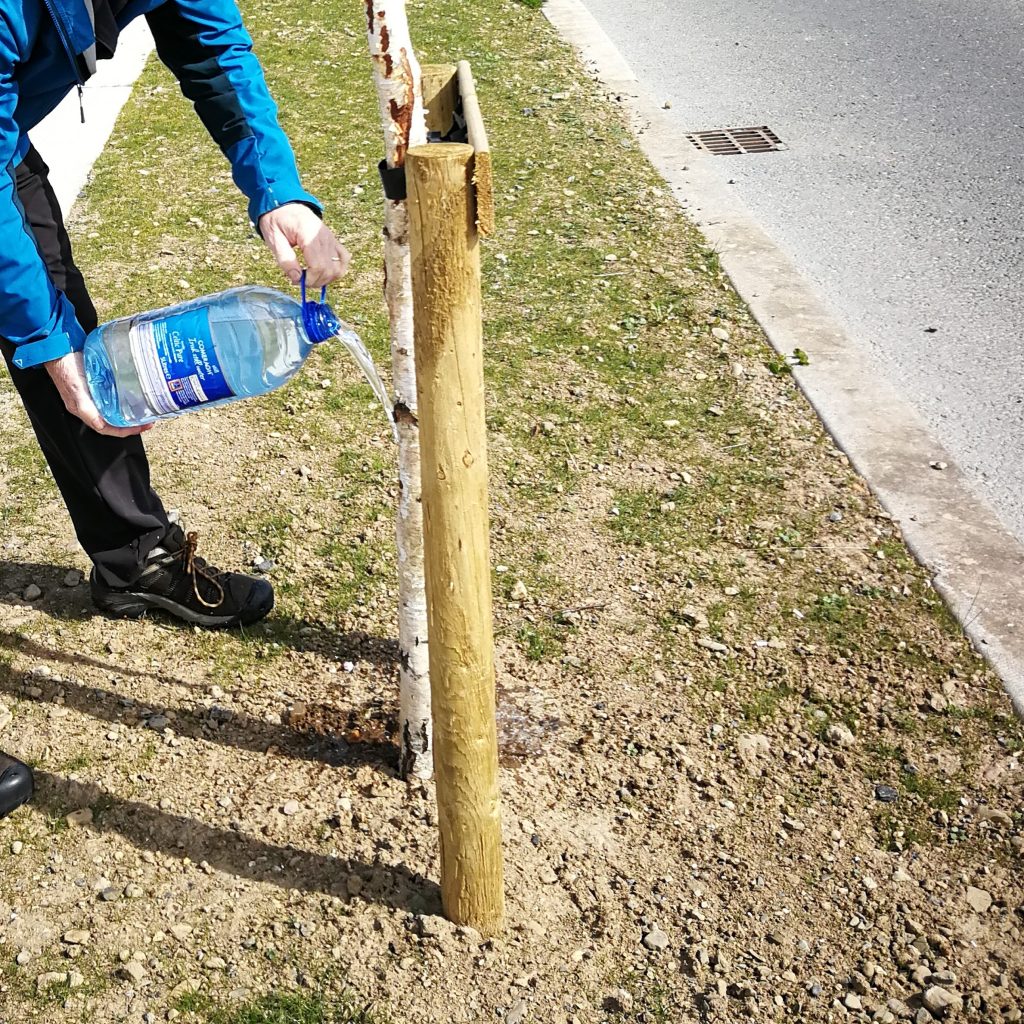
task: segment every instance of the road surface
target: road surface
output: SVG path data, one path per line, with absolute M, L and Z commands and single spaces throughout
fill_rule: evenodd
M 769 125 L 789 147 L 784 153 L 712 158 L 760 223 L 816 286 L 843 325 L 917 408 L 1007 526 L 1024 540 L 1024 89 L 1024 5 L 1017 0 L 910 0 L 897 4 L 873 0 L 636 0 L 584 0 L 650 93 L 666 103 L 681 134 L 700 129 Z

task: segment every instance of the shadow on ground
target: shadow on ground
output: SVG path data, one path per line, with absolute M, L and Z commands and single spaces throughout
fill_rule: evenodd
M 0 629 L 0 651 L 17 652 L 40 665 L 53 666 L 54 677 L 34 677 L 27 681 L 24 674 L 0 662 L 0 692 L 22 699 L 45 703 L 58 703 L 99 720 L 145 730 L 154 715 L 170 710 L 174 716 L 168 723 L 176 735 L 265 754 L 272 746 L 278 754 L 298 759 L 319 761 L 331 765 L 367 764 L 391 774 L 397 764 L 397 748 L 389 740 L 384 728 L 374 728 L 369 724 L 389 717 L 382 701 L 345 709 L 322 705 L 306 706 L 293 722 L 271 723 L 212 701 L 190 707 L 170 707 L 159 702 L 144 703 L 100 687 L 85 684 L 67 676 L 67 666 L 79 670 L 85 665 L 112 676 L 148 677 L 165 684 L 189 687 L 194 685 L 162 673 L 132 669 L 94 657 L 68 653 Z
M 241 832 L 217 828 L 180 815 L 166 813 L 144 803 L 116 798 L 99 786 L 78 782 L 43 771 L 36 771 L 37 792 L 30 806 L 49 817 L 60 819 L 71 810 L 88 807 L 94 808 L 93 822 L 85 827 L 99 833 L 116 832 L 139 849 L 181 858 L 188 857 L 196 864 L 207 863 L 212 870 L 281 887 L 347 898 L 357 888 L 361 899 L 414 913 L 434 914 L 442 912 L 439 886 L 404 864 L 367 863 L 273 844 Z

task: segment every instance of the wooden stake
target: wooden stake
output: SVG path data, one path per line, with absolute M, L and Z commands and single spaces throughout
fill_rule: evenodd
M 430 674 L 434 719 L 434 749 L 441 846 L 441 887 L 447 918 L 491 935 L 501 928 L 504 912 L 488 520 L 488 475 L 484 408 L 479 244 L 472 179 L 473 148 L 462 144 L 436 144 L 409 149 L 407 161 L 415 332 L 416 374 L 420 416 Z
M 455 65 L 425 65 L 421 67 L 422 81 L 423 103 L 426 109 L 426 124 L 428 132 L 438 132 L 442 138 L 448 135 L 452 127 L 458 100 L 457 70 Z
M 477 227 L 481 235 L 488 237 L 494 235 L 496 214 L 493 187 L 493 175 L 490 148 L 477 96 L 475 82 L 469 62 L 464 60 L 458 63 L 458 85 L 467 126 L 468 142 L 474 149 L 473 182 L 475 186 Z

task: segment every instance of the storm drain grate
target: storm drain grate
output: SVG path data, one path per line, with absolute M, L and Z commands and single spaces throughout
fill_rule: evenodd
M 696 148 L 714 155 L 742 155 L 769 152 L 785 149 L 785 145 L 771 129 L 766 126 L 715 130 L 690 133 L 686 137 Z

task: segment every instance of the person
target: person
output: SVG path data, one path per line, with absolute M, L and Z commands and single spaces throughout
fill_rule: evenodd
M 99 60 L 114 56 L 120 31 L 135 18 L 146 17 L 159 55 L 230 163 L 234 182 L 247 199 L 250 218 L 288 280 L 297 285 L 304 261 L 309 285 L 327 285 L 346 273 L 351 256 L 323 221 L 321 205 L 302 186 L 291 146 L 282 130 L 260 66 L 234 0 L 21 0 L 0 6 L 0 188 L 0 348 L 43 453 L 67 507 L 79 541 L 92 562 L 90 596 L 100 611 L 117 616 L 139 616 L 157 608 L 187 623 L 208 627 L 248 625 L 269 614 L 274 604 L 273 588 L 267 580 L 218 569 L 197 554 L 197 537 L 171 521 L 153 486 L 141 435 L 146 428 L 119 429 L 104 422 L 87 390 L 81 352 L 87 333 L 97 326 L 97 315 L 72 250 L 44 160 L 31 144 L 29 132 L 74 89 L 80 90 Z M 21 762 L 0 753 L 0 817 L 30 798 L 32 774 Z

